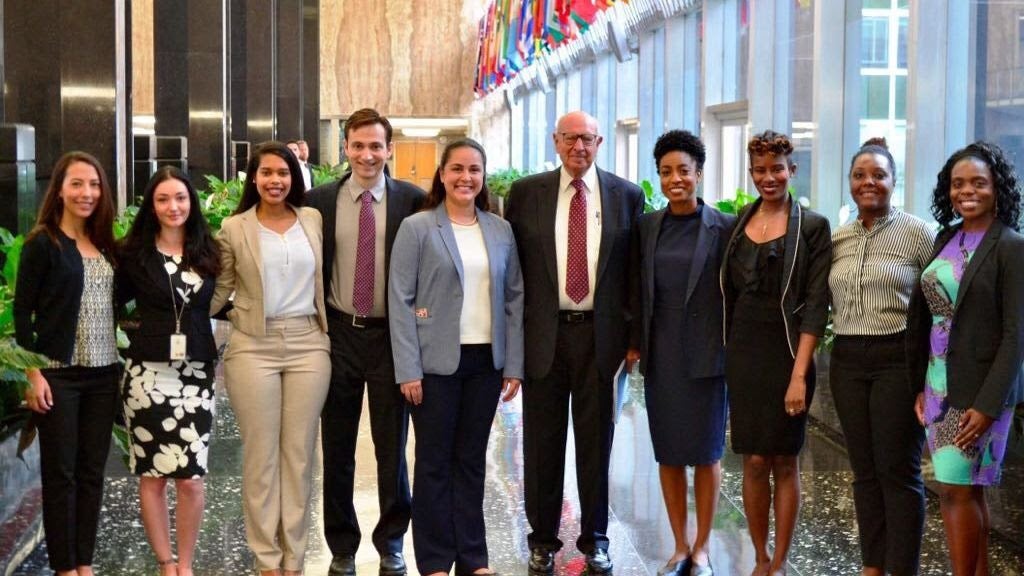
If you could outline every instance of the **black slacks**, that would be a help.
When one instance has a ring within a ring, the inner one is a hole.
[[[368,397],[371,432],[377,465],[377,481],[380,516],[372,535],[373,544],[380,554],[402,552],[403,539],[410,522],[411,499],[405,451],[408,432],[408,407],[395,380],[391,347],[386,325],[358,329],[334,314],[328,318],[332,371],[329,391],[321,416],[321,429],[324,464],[323,498],[325,538],[333,555],[355,554],[362,536],[353,503],[355,455],[365,385]]]
[[[832,391],[854,474],[853,490],[863,566],[883,569],[895,575],[916,574],[918,570],[925,511],[924,487],[921,472],[921,461],[924,432],[914,413],[914,397],[907,382],[903,333],[877,337],[837,336],[831,356],[830,377]]]
[[[608,471],[613,432],[612,407],[613,399],[611,375],[597,374],[593,320],[589,319],[578,323],[560,322],[556,339],[556,349],[551,370],[544,378],[528,380],[523,386],[525,506],[532,532],[528,536],[529,547],[557,551],[563,546],[558,534],[562,509],[568,415],[571,406],[575,442],[577,477],[581,513],[581,529],[576,545],[584,553],[608,548]]]
[[[66,571],[92,564],[104,482],[104,469],[109,451],[114,417],[118,409],[117,392],[119,366],[112,365],[98,368],[74,367],[41,370],[51,389],[53,406],[46,415],[32,415],[38,422],[40,449],[44,528],[50,567],[55,571]]]
[[[471,574],[475,569],[489,567],[483,508],[487,443],[502,385],[502,373],[494,368],[490,344],[462,345],[459,367],[454,374],[447,376],[428,374],[422,378],[423,402],[411,410],[416,436],[412,522],[414,547],[418,571],[422,574],[449,572],[454,564],[456,574]]]

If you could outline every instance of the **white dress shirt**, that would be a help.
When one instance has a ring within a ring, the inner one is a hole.
[[[567,262],[570,203],[577,190],[571,185],[573,178],[563,167],[561,171],[555,222],[555,239],[559,292],[559,305],[561,310],[593,310],[594,295],[601,234],[601,198],[596,169],[593,165],[581,178],[585,184],[587,237],[587,254],[589,289],[587,296],[577,304],[566,293]]]

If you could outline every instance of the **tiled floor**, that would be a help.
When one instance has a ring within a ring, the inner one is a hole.
[[[654,575],[673,548],[650,443],[646,411],[635,389],[623,410],[616,429],[611,472],[611,552],[617,576]],[[804,499],[789,573],[801,575],[857,574],[859,566],[850,482],[851,474],[843,453],[826,435],[813,431],[801,458]],[[252,560],[245,544],[240,498],[240,441],[227,398],[220,396],[210,460],[211,470],[207,480],[207,512],[201,532],[195,568],[198,575],[251,575]],[[503,574],[525,574],[528,554],[525,536],[528,530],[522,500],[521,408],[518,400],[498,408],[489,446],[486,505],[492,567]],[[112,456],[95,568],[97,574],[150,575],[158,573],[138,517],[136,484],[116,457]],[[723,489],[714,526],[711,556],[717,574],[746,576],[753,567],[753,556],[742,511],[740,459],[727,451],[723,463]],[[375,469],[368,420],[364,412],[357,462],[357,508],[367,535],[376,519]],[[562,541],[569,543],[557,559],[559,575],[576,575],[583,569],[583,558],[572,548],[578,523],[571,440],[565,486]],[[948,574],[942,529],[934,497],[930,498],[922,564],[922,574]],[[331,558],[321,536],[318,472],[315,489],[314,518],[305,572],[310,575],[324,576]],[[993,574],[1011,576],[1024,574],[1024,554],[997,541],[993,544]],[[359,574],[376,575],[378,557],[366,538],[356,557]],[[45,551],[42,545],[15,574],[22,575],[50,574],[45,568]],[[407,535],[407,558],[412,564],[411,539]]]

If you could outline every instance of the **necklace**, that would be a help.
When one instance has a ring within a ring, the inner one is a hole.
[[[771,218],[775,218],[776,214],[782,213],[778,212],[770,213],[765,211],[762,206],[758,208],[757,213],[762,221],[761,232],[761,239],[763,242],[766,238],[768,225],[771,223]]]
[[[478,219],[477,215],[474,212],[473,218],[468,222],[462,222],[453,217],[450,217],[451,222],[457,225],[462,226],[471,226],[477,223]]]

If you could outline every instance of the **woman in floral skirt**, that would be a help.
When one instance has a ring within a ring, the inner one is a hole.
[[[220,267],[219,250],[199,209],[199,198],[187,177],[175,167],[163,167],[154,175],[147,186],[141,208],[122,247],[123,266],[118,270],[118,286],[123,300],[135,299],[137,319],[127,331],[131,344],[126,353],[126,366],[122,386],[123,410],[131,444],[129,463],[132,473],[140,476],[140,498],[143,523],[162,575],[192,575],[193,554],[204,507],[204,484],[214,404],[214,365],[217,355],[209,317],[210,304]],[[177,493],[176,520],[179,561],[175,563],[170,542],[166,488],[168,479],[174,479]]]

